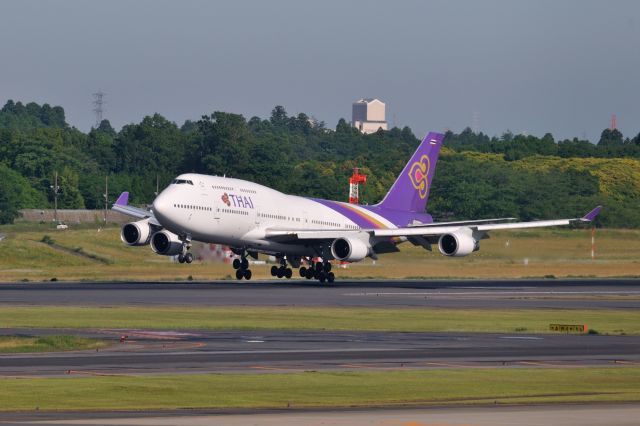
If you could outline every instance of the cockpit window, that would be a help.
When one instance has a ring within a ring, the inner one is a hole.
[[[188,184],[193,185],[193,183],[191,180],[179,179],[174,179],[172,182],[172,184]]]

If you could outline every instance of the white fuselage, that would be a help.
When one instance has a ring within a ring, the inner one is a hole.
[[[285,229],[290,230],[353,230],[369,227],[397,228],[394,224],[380,215],[363,207],[346,203],[328,202],[289,195],[252,182],[230,178],[197,174],[183,174],[157,196],[153,204],[154,215],[163,227],[178,235],[185,235],[194,240],[277,254],[283,252],[305,256],[316,255],[311,247],[303,242],[285,245],[265,238],[267,230]],[[336,208],[344,210],[347,214],[340,213]]]

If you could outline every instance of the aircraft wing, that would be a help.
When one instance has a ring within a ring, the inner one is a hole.
[[[161,226],[154,216],[153,212],[149,210],[135,207],[128,205],[129,192],[126,191],[121,194],[113,205],[112,210],[135,218],[144,219],[149,218],[149,223],[157,226]]]
[[[376,237],[435,237],[457,231],[462,227],[467,227],[477,232],[482,233],[495,230],[520,229],[568,225],[572,223],[591,222],[601,210],[601,205],[579,218],[507,223],[485,223],[493,220],[439,223],[420,225],[408,227],[384,229],[334,230],[302,230],[266,229],[265,238],[286,242],[292,242],[298,240],[331,240],[362,232],[366,232]]]
[[[591,222],[600,212],[602,206],[598,206],[580,218],[535,221],[525,222],[501,223],[477,223],[469,225],[460,224],[441,226],[418,226],[409,228],[387,229],[376,229],[373,233],[374,236],[434,236],[441,235],[453,232],[463,226],[469,227],[475,231],[484,232],[495,230],[520,229],[559,226],[568,225],[572,223]]]
[[[496,223],[508,222],[516,220],[516,218],[497,218],[495,219],[482,219],[476,220],[458,221],[427,223],[424,224],[420,223],[409,225],[410,228],[417,227],[425,228],[428,227],[455,226],[453,225],[464,226],[469,226],[481,224]]]

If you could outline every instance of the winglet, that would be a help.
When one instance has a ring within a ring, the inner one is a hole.
[[[600,212],[602,208],[602,206],[598,206],[592,210],[580,219],[583,221],[592,221]]]
[[[124,193],[123,191],[116,201],[115,204],[116,205],[124,206],[128,205],[129,193],[130,192],[125,191]]]

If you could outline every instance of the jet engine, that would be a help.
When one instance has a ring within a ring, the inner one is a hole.
[[[183,250],[183,243],[178,236],[166,230],[162,230],[153,234],[151,241],[151,247],[154,252],[161,255],[172,256],[181,254]]]
[[[132,246],[140,246],[149,244],[152,233],[151,225],[149,223],[149,219],[128,223],[122,226],[121,231],[121,240],[126,244]]]
[[[467,228],[467,229],[460,230],[449,234],[445,234],[440,237],[438,243],[439,249],[442,254],[446,256],[461,257],[466,256],[479,249],[479,241],[475,239],[471,230]]]
[[[331,245],[331,252],[334,258],[341,261],[345,261],[354,262],[362,260],[370,253],[370,245],[361,239],[346,237],[334,239]]]

